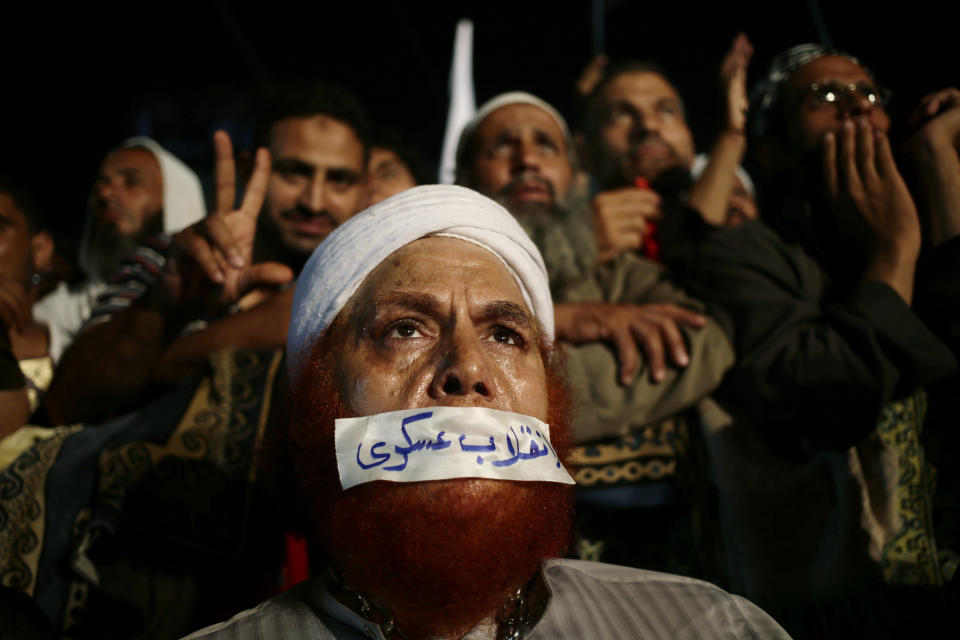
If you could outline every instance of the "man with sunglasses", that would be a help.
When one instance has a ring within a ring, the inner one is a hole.
[[[916,202],[898,168],[887,135],[890,125],[885,93],[855,57],[816,45],[800,45],[778,55],[754,92],[750,112],[751,151],[760,170],[759,191],[763,219],[724,231],[705,230],[684,269],[690,289],[710,305],[734,343],[738,358],[719,391],[728,413],[735,417],[709,439],[730,566],[739,567],[731,586],[768,607],[795,637],[890,637],[922,633],[946,611],[947,597],[940,586],[951,580],[949,567],[937,558],[943,548],[929,523],[933,507],[921,432],[929,400],[924,388],[954,371],[956,358],[914,310],[914,282],[922,238]],[[944,220],[958,220],[960,171],[956,148],[960,126],[960,103],[954,90],[930,96],[918,117],[926,123],[909,145],[910,159],[927,178],[916,192],[925,214],[942,209]],[[918,279],[917,300],[929,285],[941,286],[940,305],[956,309],[959,288]],[[924,168],[925,140],[950,150]]]

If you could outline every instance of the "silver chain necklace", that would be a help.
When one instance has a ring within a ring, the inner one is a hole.
[[[497,625],[496,640],[521,640],[539,619],[546,606],[546,598],[542,598],[541,606],[531,607],[528,595],[543,583],[539,572],[527,585],[517,588],[515,592],[505,598],[496,615]],[[408,636],[400,630],[388,609],[370,598],[348,586],[341,576],[334,571],[332,581],[335,588],[346,595],[348,599],[353,602],[354,606],[347,605],[365,620],[378,626],[386,639],[410,640]]]

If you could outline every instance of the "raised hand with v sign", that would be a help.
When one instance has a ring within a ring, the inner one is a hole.
[[[259,287],[278,287],[291,281],[294,275],[289,266],[276,262],[253,263],[253,251],[258,217],[263,204],[270,172],[270,154],[265,148],[257,149],[252,173],[239,207],[235,208],[236,176],[232,145],[227,132],[219,131],[214,134],[215,153],[216,209],[208,217],[173,236],[170,255],[162,276],[163,286],[156,292],[163,297],[162,307],[175,307],[196,311],[198,307],[216,309],[234,304],[247,292]]]

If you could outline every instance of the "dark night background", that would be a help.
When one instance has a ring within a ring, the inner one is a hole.
[[[193,166],[207,181],[212,154],[210,136],[217,127],[227,127],[240,148],[249,144],[251,107],[257,87],[275,80],[311,79],[337,82],[355,91],[366,103],[376,123],[400,128],[431,164],[439,157],[446,116],[448,80],[455,23],[462,16],[475,22],[474,75],[478,103],[504,90],[525,89],[549,100],[570,116],[572,84],[593,52],[590,0],[573,0],[567,3],[483,2],[269,2],[234,4],[225,0],[64,4],[9,0],[0,9],[0,76],[3,88],[0,104],[0,171],[18,179],[35,194],[53,226],[68,240],[79,231],[89,184],[105,151],[129,135],[150,134]],[[819,39],[809,0],[754,3],[635,2],[606,0],[606,51],[613,58],[652,58],[664,64],[680,85],[699,149],[710,146],[717,96],[715,71],[736,31],[745,30],[755,47],[751,78],[762,71],[773,54],[790,45]],[[878,72],[878,81],[893,89],[895,118],[904,116],[923,93],[960,82],[960,58],[956,42],[958,3],[921,0],[884,5],[819,1],[819,9],[834,45],[858,55]]]

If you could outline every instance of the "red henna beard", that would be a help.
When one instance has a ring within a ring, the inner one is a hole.
[[[562,556],[570,544],[573,501],[572,487],[556,483],[466,479],[408,483],[379,481],[356,486],[345,492],[341,489],[334,451],[334,419],[348,415],[333,373],[331,350],[320,340],[314,350],[312,364],[303,371],[295,387],[289,425],[289,455],[314,532],[342,572],[346,583],[389,609],[399,628],[412,638],[463,633],[497,610],[506,597],[532,578],[544,559]],[[559,362],[547,366],[550,442],[563,461],[571,448],[569,392]]]

